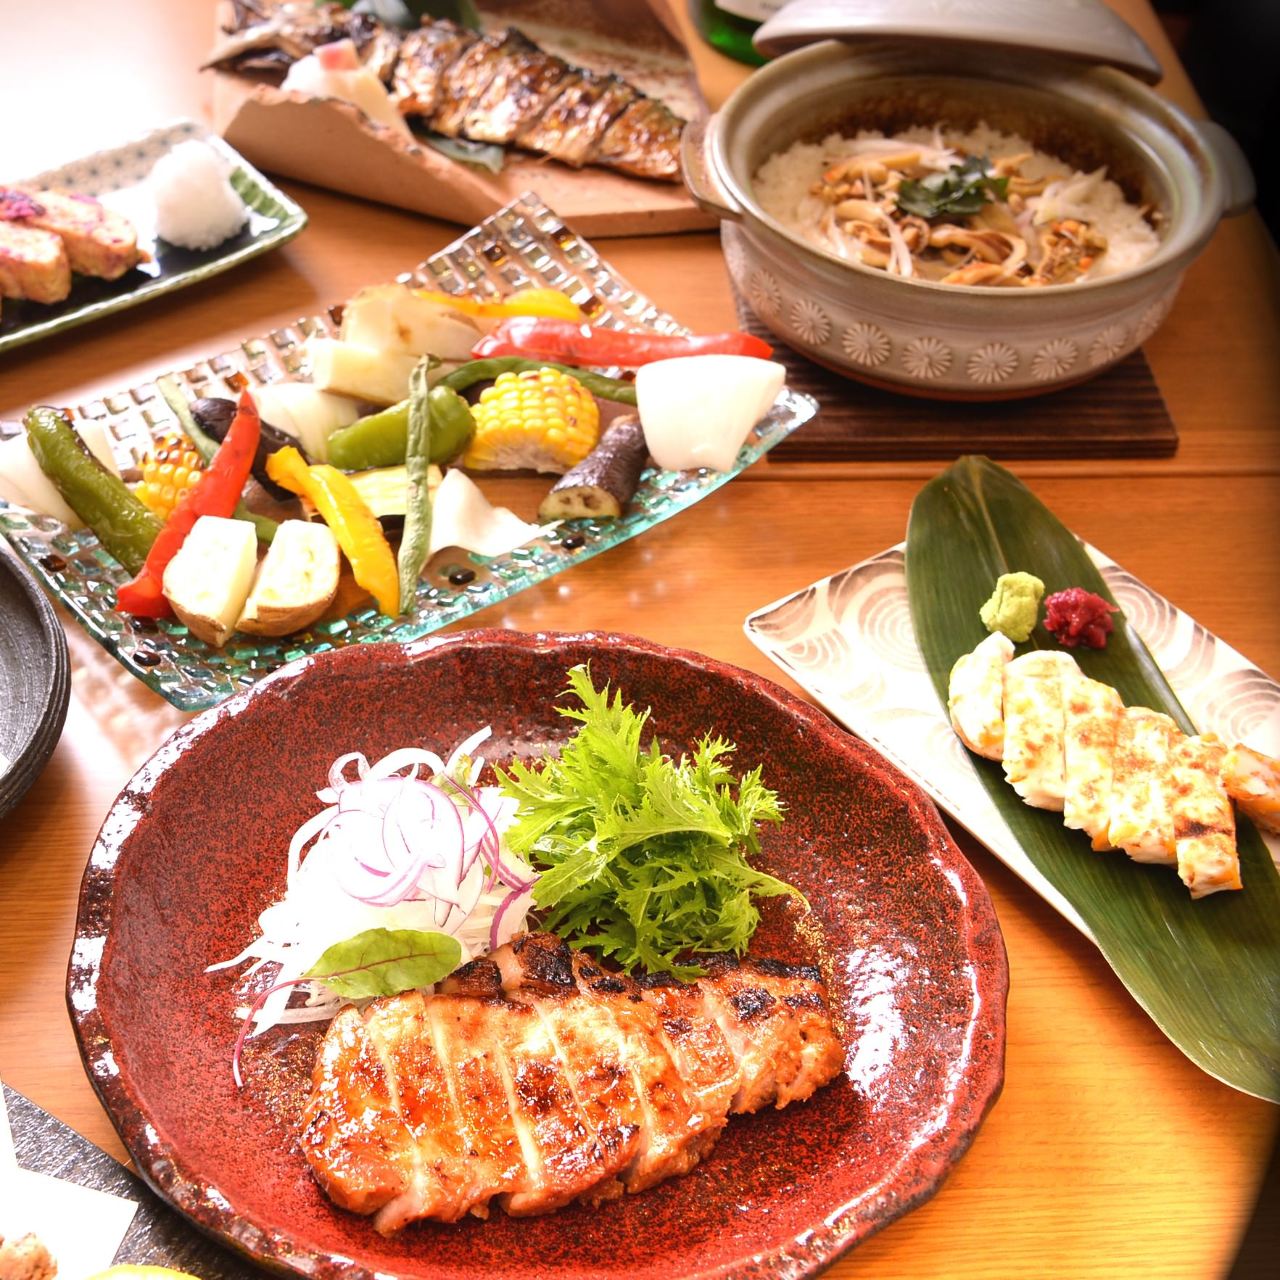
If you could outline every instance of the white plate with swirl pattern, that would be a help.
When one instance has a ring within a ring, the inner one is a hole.
[[[904,544],[899,545],[751,613],[743,623],[747,637],[841,723],[885,754],[1009,867],[1086,936],[1090,932],[1067,901],[1032,864],[980,782],[966,752],[951,729],[914,639],[904,576]],[[1280,756],[1280,685],[1194,620],[1094,548],[1086,547],[1131,625],[1138,631],[1193,721],[1202,730]],[[1280,839],[1265,837],[1273,857],[1280,863]]]

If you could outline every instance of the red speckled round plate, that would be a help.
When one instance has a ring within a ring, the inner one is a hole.
[[[806,1275],[928,1197],[967,1148],[1002,1084],[1007,966],[1001,935],[983,884],[952,843],[930,802],[876,753],[770,681],[693,653],[669,650],[632,637],[478,631],[403,646],[364,645],[301,660],[180,729],[135,776],[107,817],[86,871],[68,983],[68,1002],[91,1079],[144,1176],[193,1222],[263,1264],[319,1277],[713,1277]],[[379,1237],[366,1220],[331,1206],[313,1181],[293,1136],[319,1028],[279,1029],[253,1042],[242,1093],[231,1084],[233,977],[204,967],[238,952],[254,931],[257,913],[282,891],[289,836],[311,814],[332,758],[353,749],[373,757],[407,743],[449,747],[484,723],[495,729],[485,757],[539,754],[574,728],[553,710],[569,667],[584,660],[635,704],[653,708],[652,724],[669,751],[686,750],[709,729],[738,743],[737,767],[760,766],[787,806],[786,823],[765,833],[762,862],[806,893],[814,915],[771,899],[752,952],[821,965],[847,1050],[846,1073],[804,1104],[732,1120],[717,1146],[693,1173],[595,1210],[574,1206],[543,1218],[414,1225],[392,1240]]]

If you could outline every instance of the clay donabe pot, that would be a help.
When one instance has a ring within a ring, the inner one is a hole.
[[[1061,44],[1068,52],[989,43],[990,31],[967,38],[926,38],[918,30],[895,39],[826,40],[786,53],[750,76],[709,120],[686,131],[684,165],[687,184],[699,202],[722,218],[722,240],[730,276],[761,320],[787,345],[848,376],[903,392],[954,399],[989,399],[1034,395],[1084,380],[1122,359],[1151,337],[1170,310],[1184,272],[1209,240],[1222,217],[1248,208],[1254,191],[1247,164],[1229,135],[1212,123],[1194,121],[1123,70],[1081,62],[1097,51]],[[982,123],[1021,136],[1076,170],[1091,171],[1103,164],[1133,202],[1151,209],[1162,243],[1153,258],[1136,270],[1091,282],[1031,288],[960,286],[897,277],[810,246],[763,211],[753,193],[753,178],[763,161],[799,141],[816,142],[832,133],[938,124],[966,131]],[[763,27],[756,41],[775,49],[813,35],[813,10],[866,10],[866,5],[807,4],[800,0]],[[1148,79],[1158,78],[1159,66],[1126,26],[1129,43],[1117,60]],[[845,35],[902,30],[904,5],[889,24],[856,23],[847,11]]]

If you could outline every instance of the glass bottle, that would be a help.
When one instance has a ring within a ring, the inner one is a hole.
[[[785,0],[689,0],[689,11],[695,26],[703,38],[714,47],[736,60],[753,65],[762,65],[766,59],[757,52],[752,44],[752,34],[769,17],[783,7]]]

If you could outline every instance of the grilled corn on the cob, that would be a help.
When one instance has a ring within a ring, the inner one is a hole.
[[[473,409],[476,429],[462,460],[464,467],[479,470],[525,469],[562,474],[586,458],[598,442],[600,434],[599,409],[594,399],[573,376],[545,366],[542,370],[501,374],[492,386],[486,389]]]
[[[170,516],[184,490],[198,483],[204,466],[201,456],[186,438],[176,433],[170,433],[160,438],[152,452],[142,462],[142,480],[135,491],[137,497],[155,514],[165,521]]]

